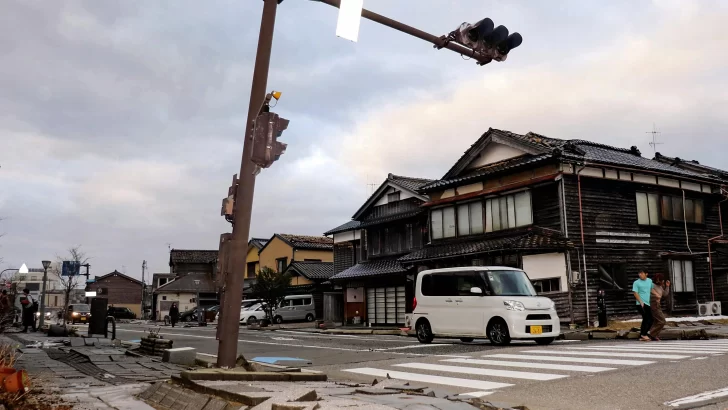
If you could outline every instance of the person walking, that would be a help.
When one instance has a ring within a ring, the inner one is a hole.
[[[650,341],[649,331],[652,326],[653,321],[651,308],[650,307],[650,297],[653,285],[652,280],[648,278],[648,273],[646,269],[642,269],[639,273],[639,278],[633,284],[632,290],[636,300],[637,308],[642,317],[642,321],[640,333],[640,341]]]
[[[179,320],[179,309],[176,303],[173,303],[169,311],[170,320],[172,327],[175,327],[176,322]]]
[[[31,326],[34,333],[36,331],[35,316],[36,309],[37,303],[35,299],[30,293],[29,289],[25,288],[27,289],[23,289],[23,293],[20,298],[20,302],[22,307],[22,323],[24,327],[23,333],[28,333],[28,327]]]
[[[653,324],[649,332],[650,338],[655,341],[660,341],[659,335],[666,324],[665,316],[662,310],[661,303],[662,299],[668,297],[670,289],[670,281],[664,279],[664,275],[658,272],[654,277],[654,282],[650,297],[650,308],[653,319]]]

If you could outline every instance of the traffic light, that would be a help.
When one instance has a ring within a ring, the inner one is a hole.
[[[285,152],[287,145],[276,140],[281,136],[283,131],[287,129],[290,120],[279,117],[277,114],[269,112],[263,112],[257,118],[255,122],[255,126],[251,161],[255,164],[262,168],[268,168]]]
[[[500,61],[504,61],[511,50],[521,45],[523,38],[518,32],[509,35],[509,31],[505,26],[501,25],[494,28],[494,22],[489,18],[485,18],[474,24],[464,23],[456,30],[447,36],[448,39],[459,43],[472,49],[480,58],[481,64],[486,64],[492,60]]]

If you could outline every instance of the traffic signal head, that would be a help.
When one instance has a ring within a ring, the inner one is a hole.
[[[264,112],[258,116],[255,122],[255,128],[253,142],[253,148],[251,158],[252,162],[262,168],[269,168],[285,151],[287,144],[282,143],[277,140],[288,127],[289,120],[279,117],[276,113]]]
[[[509,34],[509,30],[503,25],[494,28],[494,22],[489,18],[485,18],[474,24],[463,23],[460,27],[449,35],[450,39],[472,49],[480,64],[486,64],[493,60],[504,61],[511,50],[521,45],[522,41],[522,36],[518,33]]]

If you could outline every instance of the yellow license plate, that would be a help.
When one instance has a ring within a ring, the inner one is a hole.
[[[537,334],[541,334],[543,333],[543,329],[542,326],[530,326],[530,334],[536,335]]]
[[[86,317],[82,317],[81,320],[82,321],[86,321]]]

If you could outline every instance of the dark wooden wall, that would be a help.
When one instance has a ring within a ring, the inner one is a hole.
[[[682,196],[679,189],[621,181],[581,177],[583,223],[590,310],[592,320],[596,314],[596,293],[602,284],[599,279],[598,264],[625,263],[630,286],[623,290],[607,290],[608,313],[613,315],[636,314],[634,298],[631,293],[631,283],[636,280],[639,270],[646,269],[652,273],[660,272],[669,277],[668,260],[658,255],[665,252],[689,252],[686,242],[685,225],[681,222],[662,221],[660,226],[642,226],[637,223],[636,192],[643,192]],[[690,191],[686,191],[686,197],[704,200],[705,224],[688,224],[688,237],[692,256],[696,293],[680,293],[675,295],[675,310],[694,313],[697,308],[696,303],[710,300],[711,296],[709,269],[707,259],[707,239],[720,234],[717,204],[721,196]],[[576,175],[565,175],[564,180],[569,237],[579,249],[571,252],[571,265],[573,271],[583,271],[581,243],[578,186]],[[629,237],[613,239],[649,240],[649,244],[631,244],[597,243],[597,238],[606,238],[596,234],[603,231],[648,234],[650,238]],[[576,321],[583,321],[586,317],[586,293],[583,281],[573,288],[573,305]]]
[[[336,274],[341,272],[355,265],[355,255],[354,257],[355,248],[352,242],[344,242],[340,243],[334,244],[334,273]]]
[[[142,292],[142,287],[140,283],[134,282],[120,276],[111,276],[99,280],[91,287],[94,289],[103,288],[108,290],[108,294],[99,295],[99,297],[108,298],[108,305],[117,304],[141,304],[142,299],[141,290]]]

